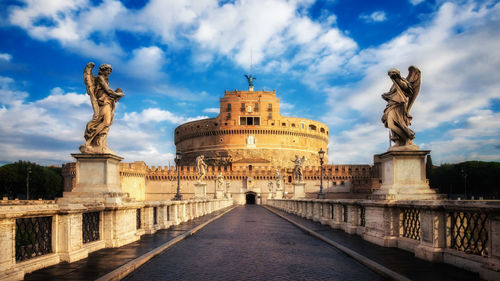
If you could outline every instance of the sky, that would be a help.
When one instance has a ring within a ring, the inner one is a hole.
[[[338,0],[324,1],[302,0],[252,0],[230,1],[200,0],[145,1],[89,0],[0,0],[0,165],[25,159],[44,165],[58,165],[75,160],[71,156],[84,141],[82,132],[93,114],[82,76],[85,65],[90,62],[111,64],[110,88],[123,88],[125,96],[118,102],[114,121],[108,136],[108,146],[127,162],[144,161],[149,165],[172,165],[174,156],[173,129],[184,122],[218,116],[219,99],[226,90],[247,89],[247,82],[243,75],[251,71],[256,78],[255,89],[276,90],[281,102],[281,115],[319,120],[330,127],[329,162],[335,164],[373,164],[373,154],[384,153],[389,146],[388,131],[379,120],[386,105],[380,96],[392,86],[387,71],[395,66],[406,77],[409,65],[416,65],[422,72],[421,90],[412,108],[412,128],[416,133],[415,143],[422,149],[430,150],[434,164],[463,162],[469,160],[500,161],[500,3],[496,1],[387,0],[383,1]]]

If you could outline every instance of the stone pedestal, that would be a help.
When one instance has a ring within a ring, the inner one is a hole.
[[[275,199],[283,199],[283,190],[279,189],[281,190],[276,190],[274,196]]]
[[[58,203],[100,202],[105,203],[121,203],[123,199],[128,200],[128,194],[122,192],[120,185],[119,172],[119,163],[124,158],[111,154],[71,154],[77,160],[76,165],[76,184],[72,191],[63,193],[63,198],[58,198]]]
[[[382,179],[382,184],[379,190],[375,191],[370,197],[370,199],[393,200],[432,200],[443,199],[444,195],[437,194],[435,190],[431,189],[426,179],[425,168],[425,157],[431,151],[425,150],[407,150],[405,151],[389,151],[385,153],[377,155],[381,161]]]
[[[204,183],[198,182],[193,185],[195,186],[194,193],[194,197],[197,198],[205,198],[207,197],[206,192],[206,183]]]
[[[299,182],[297,183],[293,183],[294,190],[294,194],[292,198],[295,199],[305,198],[306,197],[305,190],[305,183],[303,182]]]
[[[224,190],[216,190],[215,195],[215,199],[223,199],[224,197]]]

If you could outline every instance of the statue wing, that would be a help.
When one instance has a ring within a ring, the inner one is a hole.
[[[414,66],[410,66],[408,70],[409,70],[409,73],[406,79],[410,85],[412,89],[413,94],[412,95],[409,99],[407,108],[407,112],[409,112],[415,100],[419,93],[421,81],[421,72],[418,68]]]
[[[86,87],[87,93],[90,97],[92,107],[94,111],[94,117],[96,117],[99,113],[99,107],[97,103],[97,99],[95,95],[95,78],[92,73],[93,67],[96,65],[92,62],[89,62],[86,66],[84,70],[84,80]]]

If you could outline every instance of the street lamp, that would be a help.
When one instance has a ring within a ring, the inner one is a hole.
[[[179,151],[177,152],[176,153],[175,161],[176,165],[176,168],[178,173],[177,178],[177,192],[174,198],[174,200],[182,200],[182,196],[180,193],[180,170],[179,166],[182,155],[180,151]]]
[[[466,183],[467,177],[468,176],[463,167],[460,172],[460,173],[464,179],[464,200],[467,200],[467,187]]]
[[[319,153],[318,151],[320,162],[321,171],[320,174],[320,190],[318,194],[317,193],[317,198],[320,199],[325,199],[325,195],[323,192],[323,161],[325,153],[326,152],[322,150],[322,148],[321,147]]]
[[[26,200],[29,200],[29,186],[30,174],[32,173],[31,166],[28,166],[27,172],[26,185]]]

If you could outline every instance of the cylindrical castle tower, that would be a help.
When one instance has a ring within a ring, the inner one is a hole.
[[[238,166],[262,166],[289,167],[293,166],[292,160],[297,156],[306,158],[305,166],[319,166],[318,152],[321,148],[326,152],[329,139],[329,131],[327,126],[320,122],[302,118],[288,117],[281,116],[279,109],[279,100],[276,96],[276,91],[254,91],[250,88],[249,91],[225,91],[225,95],[220,100],[220,112],[217,117],[189,122],[179,126],[174,130],[176,150],[183,153],[182,165],[195,165],[195,158],[199,155],[205,155],[205,158],[214,162],[221,159]],[[325,154],[324,162],[329,163]]]

